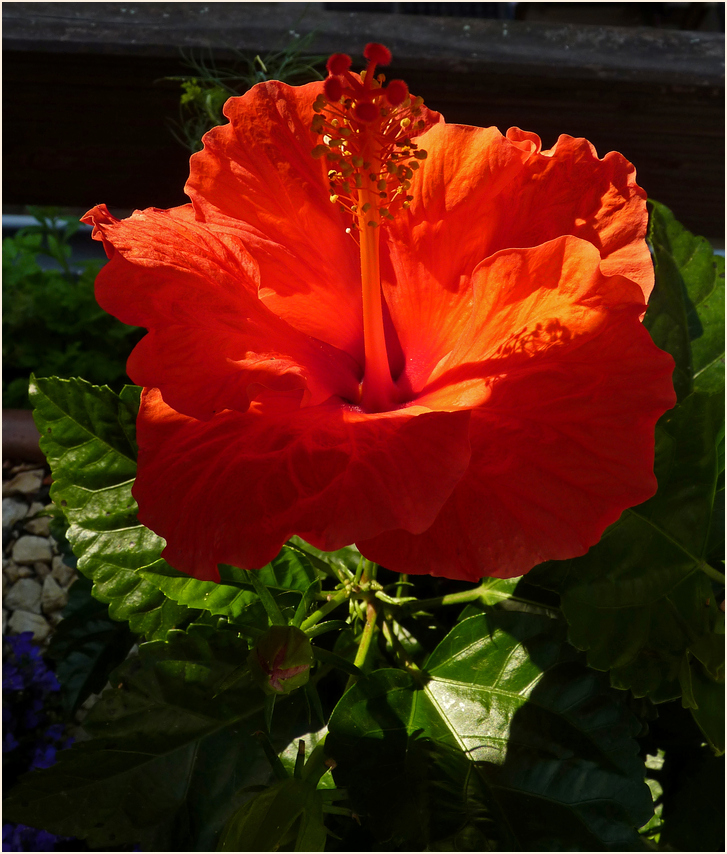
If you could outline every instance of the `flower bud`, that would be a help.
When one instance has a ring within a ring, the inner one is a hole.
[[[312,647],[306,635],[299,628],[282,626],[272,626],[265,634],[260,637],[248,656],[247,661],[253,676],[266,694],[287,694],[307,683],[310,673],[310,668],[314,660]]]

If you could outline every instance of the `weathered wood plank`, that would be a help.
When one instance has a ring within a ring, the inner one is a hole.
[[[361,40],[382,40],[390,46],[402,68],[428,67],[460,74],[481,72],[557,76],[704,86],[722,85],[724,70],[724,37],[718,33],[702,33],[644,28],[590,27],[525,22],[400,15],[379,15],[325,11],[319,3],[87,3],[17,2],[3,5],[3,41],[8,49],[166,56],[177,56],[180,48],[211,48],[222,53],[226,47],[257,52],[272,49],[288,30],[318,33],[313,48],[325,53],[334,49],[356,54],[361,50]]]

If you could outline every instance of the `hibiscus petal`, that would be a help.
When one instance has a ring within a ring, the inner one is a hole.
[[[418,138],[418,144],[429,153],[412,180],[412,201],[408,211],[402,211],[382,231],[382,282],[384,295],[405,356],[405,380],[415,392],[419,390],[438,361],[447,354],[468,320],[471,300],[469,278],[476,266],[487,255],[498,212],[498,198],[503,189],[512,185],[530,154],[507,140],[497,129],[437,124]]]
[[[671,380],[673,360],[654,346],[633,305],[628,311],[613,309],[597,334],[534,363],[533,369],[516,372],[493,385],[488,401],[472,413],[470,432],[473,461],[432,526],[419,536],[398,529],[357,544],[365,556],[393,570],[474,580],[484,575],[502,577],[518,576],[546,559],[568,559],[585,553],[624,509],[648,499],[657,489],[653,470],[655,421],[675,401]]]
[[[585,139],[561,135],[553,149],[541,152],[538,137],[512,127],[506,136],[519,144],[529,141],[537,144],[524,170],[518,174],[503,198],[491,251],[514,246],[534,246],[561,235],[570,234],[592,242],[601,252],[603,272],[608,275],[620,274],[641,286],[646,302],[654,284],[653,266],[645,239],[648,220],[645,191],[636,184],[636,168],[618,152],[610,152],[600,159],[593,145]]]
[[[204,150],[192,156],[190,177],[185,189],[192,200],[198,217],[211,224],[234,228],[246,249],[255,257],[260,269],[260,296],[272,310],[297,329],[346,351],[363,364],[362,314],[358,247],[345,230],[350,220],[328,199],[327,160],[315,160],[310,153],[319,140],[309,129],[314,115],[311,104],[322,91],[321,82],[295,88],[275,81],[258,84],[240,98],[230,99],[223,109],[231,124],[211,130],[204,138]],[[316,305],[316,312],[309,311],[312,303]]]
[[[95,208],[85,219],[95,224],[95,236],[103,238],[111,259],[97,277],[96,294],[101,306],[124,322],[145,327],[151,331],[134,350],[128,364],[129,374],[137,384],[161,388],[166,401],[183,413],[203,420],[224,409],[245,410],[258,387],[292,393],[291,406],[298,408],[303,390],[305,403],[313,405],[336,395],[351,399],[357,394],[359,367],[350,356],[297,331],[276,316],[256,297],[256,267],[233,236],[217,231],[213,235],[205,224],[194,221],[191,205],[169,211],[142,211],[121,222],[112,217],[105,208]]]
[[[292,534],[298,534],[319,548],[335,550],[358,539],[375,536],[393,525],[418,533],[429,527],[469,464],[468,412],[434,413],[420,409],[370,415],[330,404],[263,415],[254,403],[246,413],[227,411],[205,423],[179,414],[164,403],[158,389],[145,390],[138,421],[139,465],[134,494],[140,505],[139,519],[167,540],[164,557],[175,567],[198,578],[218,580],[218,562],[256,569],[269,561]]]
[[[612,313],[631,309],[640,315],[645,309],[642,292],[633,282],[621,277],[605,277],[600,268],[600,255],[597,249],[586,241],[568,235],[534,248],[504,250],[481,262],[471,277],[472,305],[460,334],[449,355],[437,365],[416,403],[435,409],[479,405],[489,396],[492,384],[512,375],[514,371],[540,369],[544,361],[565,358],[586,339],[598,334]]]

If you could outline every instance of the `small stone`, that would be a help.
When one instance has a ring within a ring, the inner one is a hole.
[[[47,563],[43,562],[36,562],[33,566],[35,576],[41,580],[43,580],[50,575],[51,571],[50,567]]]
[[[26,516],[28,509],[27,505],[23,502],[13,498],[3,498],[2,503],[2,528],[11,527]]]
[[[39,582],[31,578],[20,578],[12,587],[8,592],[4,599],[4,606],[13,611],[20,610],[40,614],[40,608],[42,587]]]
[[[24,530],[32,534],[47,538],[50,537],[50,516],[37,516],[37,514],[45,509],[44,505],[38,502],[33,502],[28,511],[28,516],[33,518],[29,518],[23,525]]]
[[[42,611],[47,614],[63,609],[67,603],[68,599],[67,593],[62,589],[54,578],[49,575],[45,580],[43,584],[41,600]]]
[[[24,566],[20,566],[9,560],[3,560],[3,574],[9,584],[14,584],[21,578],[33,577],[34,571],[31,567]]]
[[[50,563],[52,556],[51,546],[48,539],[36,536],[27,535],[19,538],[14,545],[12,552],[12,557],[15,562],[21,564],[32,564],[38,561],[46,561]]]
[[[29,631],[33,631],[33,639],[40,642],[44,641],[50,633],[51,629],[47,622],[42,616],[21,610],[16,610],[11,616],[7,623],[11,633],[18,634]]]
[[[52,563],[52,575],[61,587],[65,588],[69,587],[72,582],[77,576],[76,570],[65,564],[60,556],[54,556]]]
[[[44,473],[42,469],[38,470],[22,471],[10,480],[3,484],[2,493],[3,497],[20,494],[25,495],[29,495],[40,490],[43,481]]]

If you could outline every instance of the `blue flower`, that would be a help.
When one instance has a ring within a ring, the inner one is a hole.
[[[53,745],[49,745],[38,745],[35,750],[31,764],[30,769],[48,768],[54,764],[56,757],[56,749]]]
[[[11,664],[3,664],[2,685],[3,690],[21,691],[25,686],[22,674],[20,672],[17,667]]]
[[[3,753],[9,752],[13,750],[18,747],[19,743],[12,733],[8,731],[4,733],[3,740]]]

